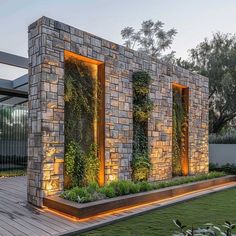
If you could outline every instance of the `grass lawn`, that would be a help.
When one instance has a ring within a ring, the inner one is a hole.
[[[171,236],[176,229],[172,221],[174,219],[179,219],[183,224],[198,226],[210,222],[220,226],[222,224],[227,220],[233,223],[236,223],[236,188],[228,190],[222,192],[216,193],[193,200],[178,204],[170,207],[164,208],[139,216],[119,222],[115,224],[103,227],[96,230],[92,231],[82,234],[83,235],[100,235],[109,236],[122,235],[126,236],[133,235],[137,236],[142,235]]]

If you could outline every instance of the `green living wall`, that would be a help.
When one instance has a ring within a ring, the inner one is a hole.
[[[74,186],[84,186],[97,181],[99,169],[99,163],[96,131],[97,129],[96,125],[97,113],[97,109],[99,102],[99,85],[96,76],[96,68],[92,65],[73,58],[65,59],[65,94],[64,98],[65,102],[65,182],[66,188]]]
[[[152,80],[150,76],[147,72],[143,71],[133,72],[133,133],[133,147],[132,170],[132,177],[134,181],[143,181],[148,179],[149,174],[151,166],[149,154],[148,141],[148,119],[153,108],[153,103],[148,96],[149,92],[149,86]]]
[[[188,167],[187,158],[187,156],[188,152],[187,147],[188,149],[186,140],[188,139],[188,111],[186,99],[184,99],[183,93],[183,89],[178,87],[173,87],[173,96],[172,125],[172,130],[173,128],[172,137],[172,172],[173,176],[177,176],[186,175]]]

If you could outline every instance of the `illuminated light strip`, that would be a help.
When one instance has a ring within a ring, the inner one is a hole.
[[[82,221],[78,218],[65,213],[60,212],[56,210],[45,207],[46,208],[39,210],[42,212],[49,212],[59,216],[67,219],[74,222],[77,222]]]
[[[60,212],[56,210],[48,208],[46,208],[40,211],[47,211],[65,218],[75,222],[85,222],[87,221],[101,218],[105,216],[109,216],[115,214],[122,213],[125,211],[133,210],[134,209],[141,208],[147,206],[151,206],[152,204],[163,203],[163,202],[173,200],[181,197],[190,195],[194,193],[198,193],[203,192],[207,190],[224,187],[229,186],[236,186],[236,182],[233,181],[231,182],[219,185],[213,186],[199,190],[192,191],[184,194],[177,195],[173,197],[167,198],[161,200],[153,201],[146,203],[140,204],[135,206],[125,207],[116,210],[112,210],[108,212],[99,214],[94,216],[81,219],[77,218],[65,213]]]

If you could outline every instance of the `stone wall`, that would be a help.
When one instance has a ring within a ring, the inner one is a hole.
[[[208,79],[178,67],[164,64],[148,56],[116,44],[70,26],[48,18],[43,17],[29,26],[29,57],[30,61],[29,78],[29,144],[28,185],[28,201],[41,207],[43,196],[54,194],[63,190],[64,133],[64,83],[63,79],[64,71],[64,50],[106,63],[105,65],[105,181],[117,179],[131,179],[130,163],[132,156],[133,123],[132,114],[132,71],[144,70],[149,72],[153,79],[150,89],[150,96],[154,102],[155,108],[150,118],[148,131],[152,166],[150,181],[171,178],[172,170],[172,84],[176,83],[189,87],[189,173],[193,174],[208,171]]]

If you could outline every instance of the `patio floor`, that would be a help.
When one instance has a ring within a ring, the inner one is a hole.
[[[44,235],[73,235],[77,233],[96,228],[99,226],[106,225],[116,221],[146,212],[152,210],[187,200],[196,197],[234,187],[236,187],[236,182],[225,184],[199,191],[162,201],[145,205],[127,210],[117,211],[112,214],[107,214],[81,221],[71,219],[52,212],[46,209],[37,209],[27,204],[26,197],[26,177],[17,177],[13,178],[0,178],[0,235],[7,236],[18,235],[16,236],[25,235],[35,236]]]

